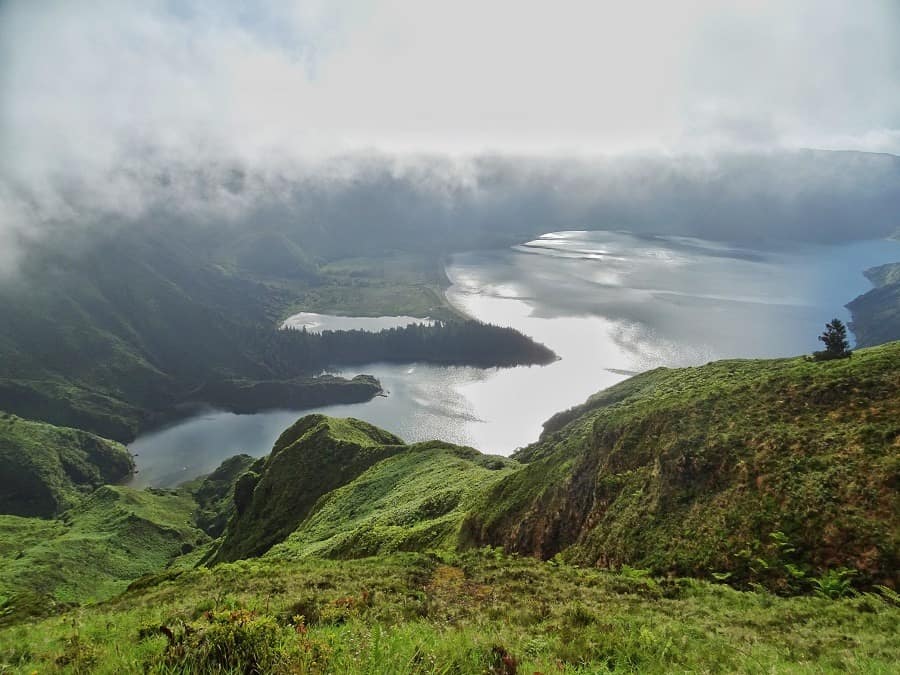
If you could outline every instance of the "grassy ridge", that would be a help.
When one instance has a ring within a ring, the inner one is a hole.
[[[306,415],[284,432],[267,458],[235,457],[208,478],[176,492],[139,492],[105,486],[59,521],[0,518],[0,616],[0,672],[314,672],[416,673],[631,672],[889,672],[900,657],[895,637],[900,608],[896,588],[900,407],[900,342],[858,352],[849,360],[814,363],[801,359],[717,362],[696,368],[658,369],[633,378],[548,421],[541,440],[509,460],[438,442],[411,445],[362,421]],[[85,602],[110,600],[32,623],[20,622],[30,603]],[[231,511],[232,518],[215,548],[193,523],[219,527]],[[205,558],[220,564],[196,567]]]
[[[105,483],[118,482],[130,476],[134,470],[134,462],[128,450],[120,444],[80,430],[31,421],[0,412],[0,513],[48,517],[74,505],[89,492]]]
[[[855,569],[859,582],[896,584],[900,538],[897,520],[898,443],[900,438],[900,342],[856,352],[852,359],[814,364],[798,358],[770,361],[721,361],[697,368],[650,371],[601,393],[582,406],[551,420],[542,440],[517,455],[528,466],[491,487],[465,524],[473,542],[501,545],[510,550],[548,558],[560,552],[568,560],[611,567],[627,564],[661,573],[729,576],[734,582],[761,582],[773,588],[810,588],[810,576],[845,567]]]
[[[332,491],[319,500],[311,513],[284,542],[272,548],[266,556],[273,558],[288,559],[312,556],[335,558],[353,558],[386,554],[397,551],[452,550],[458,545],[460,525],[474,498],[489,485],[517,468],[517,464],[507,458],[486,456],[475,450],[435,441],[411,445],[400,453],[379,462],[350,482]]]
[[[375,463],[401,451],[404,447],[400,438],[360,420],[330,418],[323,415],[310,415],[300,419],[278,438],[270,455],[253,466],[253,470],[243,475],[236,486],[236,515],[231,521],[223,539],[212,560],[220,562],[260,555],[285,538],[303,521],[320,497],[354,479]]]

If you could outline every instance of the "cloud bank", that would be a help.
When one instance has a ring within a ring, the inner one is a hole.
[[[792,2],[693,0],[661,2],[416,1],[280,2],[273,0],[213,3],[168,0],[68,2],[12,1],[0,4],[0,267],[10,265],[20,247],[58,227],[106,218],[137,219],[161,202],[195,215],[233,216],[250,202],[293,194],[292,183],[310,178],[348,185],[372,156],[393,157],[390,170],[405,177],[428,177],[421,186],[443,199],[461,189],[479,189],[469,158],[480,155],[583,157],[630,154],[674,156],[805,147],[900,152],[900,8],[893,0],[799,0]],[[417,169],[420,154],[443,157],[440,171]],[[335,157],[363,157],[358,162],[334,161]]]

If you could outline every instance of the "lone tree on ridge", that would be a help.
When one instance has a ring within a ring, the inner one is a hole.
[[[814,352],[814,356],[815,360],[827,360],[843,358],[849,358],[852,354],[847,336],[847,329],[843,322],[835,318],[825,325],[825,330],[817,339],[825,344],[825,350]]]

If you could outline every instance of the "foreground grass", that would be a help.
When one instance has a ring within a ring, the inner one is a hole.
[[[245,561],[149,579],[111,602],[0,631],[0,672],[211,672],[468,673],[725,672],[890,672],[900,659],[896,633],[900,612],[888,597],[870,594],[836,602],[816,597],[783,598],[690,580],[653,580],[634,570],[614,574],[506,556],[487,549],[462,555],[404,554],[346,562],[311,560],[291,562]]]

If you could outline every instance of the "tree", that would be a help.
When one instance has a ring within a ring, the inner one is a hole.
[[[843,322],[836,318],[825,325],[825,330],[817,339],[825,344],[825,350],[813,353],[816,360],[826,360],[842,358],[851,356],[850,346],[847,337],[847,330]]]

